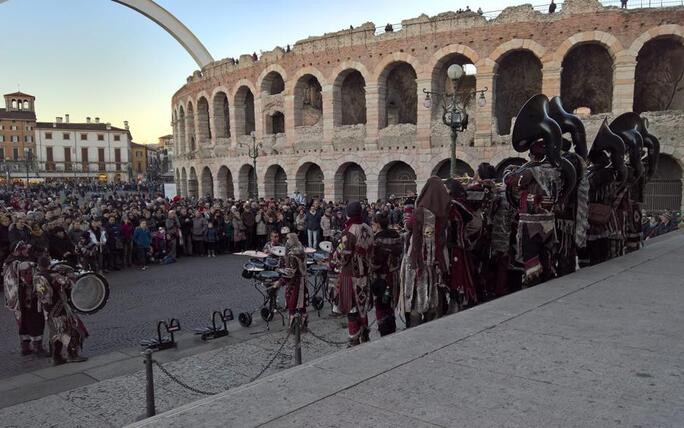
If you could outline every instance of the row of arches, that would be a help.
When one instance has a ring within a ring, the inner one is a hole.
[[[334,192],[340,200],[362,200],[368,198],[368,179],[366,171],[356,162],[346,162],[339,166],[328,178],[319,164],[312,162],[303,162],[290,177],[281,164],[273,164],[266,168],[263,178],[259,177],[262,182],[266,198],[284,198],[290,195],[296,190],[310,198],[331,198],[333,195],[326,195],[326,180],[331,179],[334,184]],[[194,167],[177,169],[176,173],[181,195],[193,197],[210,196],[225,199],[237,198],[245,200],[256,197],[257,179],[253,165],[245,164],[233,172],[226,166],[221,166],[215,173],[207,166],[198,171]],[[383,198],[392,196],[401,197],[417,192],[417,177],[415,169],[406,162],[395,160],[388,163],[381,168],[374,179],[380,186],[379,195]],[[431,174],[446,178],[450,172],[450,159],[440,161],[432,170]],[[459,174],[473,176],[473,168],[466,162],[458,160],[456,169]],[[502,168],[512,163],[521,165],[525,161],[520,158],[508,158],[500,164]]]
[[[378,118],[372,125],[379,129],[398,124],[417,124],[423,85],[434,91],[445,94],[445,100],[450,100],[453,88],[446,72],[451,63],[469,67],[473,71],[458,82],[457,92],[472,93],[483,73],[491,75],[490,103],[480,109],[491,109],[495,130],[500,136],[510,133],[512,122],[522,104],[533,94],[543,92],[545,81],[558,78],[560,84],[557,90],[570,110],[582,109],[593,114],[611,112],[615,107],[614,90],[625,78],[624,66],[632,67],[634,83],[632,104],[635,112],[684,109],[684,47],[681,28],[675,25],[663,30],[648,40],[640,40],[637,51],[626,50],[614,36],[603,32],[593,38],[572,36],[581,41],[564,44],[554,54],[532,40],[512,40],[496,49],[489,58],[481,59],[475,51],[463,45],[450,45],[435,53],[433,65],[425,66],[410,55],[395,53],[381,63],[371,75],[362,63],[345,62],[335,69],[329,79],[314,67],[305,67],[289,80],[285,69],[276,64],[265,69],[255,85],[244,78],[235,84],[232,91],[222,86],[216,88],[212,94],[201,92],[196,99],[188,99],[176,106],[173,113],[179,153],[197,150],[197,140],[208,145],[214,133],[216,138],[249,135],[259,127],[264,135],[284,133],[290,126],[299,127],[322,125],[324,114],[331,114],[333,127],[366,124],[368,117]],[[430,121],[440,121],[442,103],[432,102]],[[293,95],[294,109],[286,108],[285,95]],[[471,113],[478,109],[469,97],[465,106]],[[331,97],[324,97],[324,88],[329,82]],[[255,110],[255,97],[261,101],[261,112]],[[372,116],[368,108],[377,109]],[[626,61],[624,55],[634,58]]]

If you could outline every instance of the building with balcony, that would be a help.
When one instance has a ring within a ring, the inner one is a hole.
[[[442,123],[442,106],[451,98],[452,86],[446,71],[451,64],[459,64],[475,71],[459,81],[458,91],[486,90],[484,103],[470,99],[465,108],[471,120],[467,129],[458,135],[456,171],[470,175],[480,162],[489,162],[498,167],[526,162],[510,145],[510,133],[520,107],[532,94],[543,93],[550,97],[560,95],[568,110],[583,112],[590,144],[603,120],[633,110],[650,118],[651,132],[660,138],[662,150],[658,175],[648,186],[645,207],[651,209],[679,209],[682,205],[682,163],[684,159],[684,6],[635,9],[622,9],[592,0],[567,0],[556,14],[541,13],[529,5],[510,7],[493,16],[450,12],[404,20],[391,31],[381,31],[372,23],[299,41],[290,49],[275,48],[256,59],[249,55],[217,61],[195,72],[171,99],[175,148],[174,166],[179,192],[184,196],[212,195],[216,197],[248,199],[257,193],[267,198],[284,196],[298,190],[310,197],[320,196],[331,200],[378,199],[418,190],[431,175],[448,176],[450,169],[450,129]],[[254,137],[261,148],[256,172],[247,153]],[[426,103],[424,90],[444,93],[442,98]]]
[[[35,135],[38,165],[40,176],[47,179],[79,179],[98,180],[104,182],[127,182],[129,178],[129,154],[132,142],[132,138],[126,121],[123,128],[113,126],[109,123],[102,123],[98,117],[93,120],[89,117],[83,122],[77,123],[69,121],[69,114],[64,117],[58,117],[52,122],[38,122],[36,126]]]

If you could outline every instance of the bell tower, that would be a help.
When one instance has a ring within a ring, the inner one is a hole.
[[[19,92],[4,95],[6,110],[7,112],[24,111],[35,112],[35,97],[31,95],[25,93]]]

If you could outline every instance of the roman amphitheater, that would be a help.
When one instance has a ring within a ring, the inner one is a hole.
[[[385,31],[371,23],[303,40],[290,47],[264,52],[257,58],[249,55],[217,61],[195,72],[172,98],[172,119],[177,155],[174,161],[179,193],[185,196],[211,195],[222,198],[250,198],[258,191],[259,197],[282,197],[298,190],[310,197],[322,196],[329,200],[378,199],[417,190],[431,175],[448,176],[450,165],[450,129],[442,123],[444,99],[450,99],[453,89],[445,71],[452,64],[470,65],[471,74],[461,79],[457,89],[471,118],[468,129],[458,135],[457,171],[470,174],[484,160],[499,167],[524,161],[510,146],[510,134],[518,109],[527,98],[536,93],[561,96],[567,109],[583,114],[590,143],[601,121],[626,111],[642,112],[650,119],[651,131],[660,138],[662,149],[658,174],[647,190],[647,209],[680,209],[682,202],[682,163],[684,159],[684,6],[632,9],[606,8],[595,0],[567,0],[555,14],[541,12],[528,5],[507,8],[494,17],[468,12],[416,17]],[[248,151],[254,140],[260,147],[255,172]],[[426,103],[424,89],[444,94]],[[486,89],[484,102],[469,92]]]

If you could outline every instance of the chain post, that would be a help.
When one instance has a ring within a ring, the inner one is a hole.
[[[301,346],[301,316],[298,312],[295,316],[293,325],[295,338],[294,342],[295,342],[294,346],[295,348],[294,353],[295,361],[295,365],[301,365],[302,361]]]
[[[153,366],[152,363],[152,350],[148,349],[143,352],[144,358],[145,358],[144,363],[146,367],[146,417],[153,417],[156,413],[155,405],[154,388]]]

